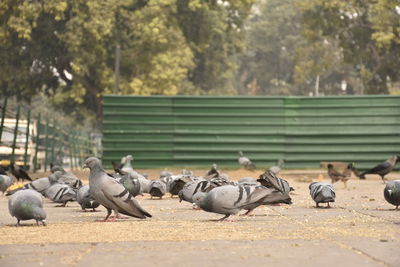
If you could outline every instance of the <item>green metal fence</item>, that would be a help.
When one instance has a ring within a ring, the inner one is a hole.
[[[65,168],[75,169],[80,168],[85,157],[95,154],[96,149],[96,145],[90,133],[86,132],[62,125],[62,122],[53,118],[48,114],[43,115],[39,113],[32,115],[30,108],[24,105],[16,103],[12,106],[9,105],[7,98],[1,100],[0,107],[1,112],[0,131],[0,156],[1,164],[6,166],[13,161],[20,165],[24,166],[32,171],[36,171],[40,169],[48,172],[50,163],[63,164]]]
[[[132,154],[135,159],[134,163],[136,167],[193,166],[209,165],[214,162],[224,166],[237,166],[238,151],[242,151],[258,165],[262,168],[270,166],[280,159],[285,159],[285,168],[318,168],[321,161],[338,161],[355,162],[360,169],[365,168],[382,161],[395,154],[400,154],[400,96],[343,96],[321,97],[231,97],[153,96],[149,97],[135,96],[111,96],[104,97],[103,144],[103,159],[107,167],[111,160],[117,160],[126,154]]]

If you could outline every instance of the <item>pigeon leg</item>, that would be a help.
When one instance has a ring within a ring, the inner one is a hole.
[[[17,222],[15,226],[17,227],[22,226],[20,224],[20,220],[18,219],[17,218]]]
[[[316,208],[319,208],[319,203],[316,203]]]
[[[331,208],[330,205],[329,201],[327,204],[327,208]]]
[[[95,208],[92,208],[92,212],[96,212]]]
[[[381,176],[383,183],[386,184],[386,179],[385,181],[384,176]]]
[[[240,215],[241,216],[256,216],[252,213],[254,209],[251,210],[249,210],[245,213]]]
[[[106,222],[110,216],[112,211],[110,210],[112,209],[107,209],[107,213],[106,217],[102,220],[95,220],[98,222]]]
[[[226,222],[232,221],[228,219],[230,216],[230,214],[227,215],[217,221],[223,222],[224,221],[228,221]]]

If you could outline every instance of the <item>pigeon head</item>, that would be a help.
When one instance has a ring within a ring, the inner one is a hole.
[[[94,157],[89,157],[89,158],[85,160],[83,167],[82,167],[83,169],[88,168],[91,170],[96,167],[100,166],[102,169],[101,165],[102,167],[100,160],[98,158]]]
[[[47,216],[46,213],[43,208],[39,207],[34,207],[33,210],[32,209],[34,219],[41,222],[45,227],[46,224],[46,220],[45,220]]]
[[[212,164],[211,169],[216,170],[217,168],[217,164],[213,163],[215,164]]]
[[[241,151],[237,152],[239,153],[239,156],[243,157],[243,152]]]
[[[333,165],[331,164],[329,164],[327,165],[328,169],[332,169],[333,167]]]
[[[133,160],[133,156],[131,155],[127,155],[125,160],[129,160],[132,161]]]
[[[400,162],[400,156],[398,154],[396,157],[396,163]]]
[[[274,190],[263,199],[268,203],[278,203],[293,204],[289,195],[281,192],[277,190]]]
[[[207,193],[203,192],[197,192],[197,193],[193,195],[192,199],[195,204],[200,207],[201,207],[201,204],[207,195]]]

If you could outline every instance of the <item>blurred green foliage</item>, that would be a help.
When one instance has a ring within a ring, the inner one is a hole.
[[[15,95],[20,99],[30,100],[34,95],[46,95],[55,106],[82,120],[93,114],[92,119],[100,118],[102,113],[102,95],[111,93],[143,95],[173,95],[180,94],[203,95],[232,95],[236,94],[261,95],[306,95],[312,91],[318,77],[321,92],[328,94],[378,93],[383,94],[393,92],[399,79],[400,67],[400,4],[398,0],[210,0],[69,0],[29,1],[1,0],[0,5],[0,89],[3,95]],[[115,52],[117,46],[121,46],[120,89],[115,92]],[[346,92],[341,89],[343,79],[348,83]]]

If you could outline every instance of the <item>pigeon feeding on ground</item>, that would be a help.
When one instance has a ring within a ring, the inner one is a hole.
[[[227,221],[229,217],[236,214],[243,209],[248,210],[245,215],[247,215],[258,206],[272,202],[277,203],[285,199],[291,199],[288,195],[280,192],[276,190],[268,189],[262,186],[257,186],[227,185],[212,189],[209,193],[199,192],[193,196],[193,202],[204,211],[226,215],[218,221]]]
[[[56,203],[62,203],[56,207],[65,207],[67,203],[68,202],[76,200],[76,189],[74,189],[68,185],[66,184],[62,184],[56,183],[52,185],[45,191],[45,197],[46,197]]]
[[[396,163],[400,161],[400,157],[398,156],[394,156],[389,159],[368,170],[361,173],[359,177],[361,178],[359,179],[365,179],[365,175],[368,174],[376,174],[380,175],[384,183],[385,183],[385,178],[384,180],[385,175],[386,175],[392,171],[396,164]]]
[[[179,202],[184,201],[191,203],[193,203],[193,196],[198,192],[208,192],[215,187],[208,181],[203,179],[199,179],[199,180],[189,182],[185,184],[183,188],[179,193]]]
[[[316,207],[318,208],[319,207],[319,203],[327,203],[327,207],[330,207],[330,202],[335,202],[335,192],[333,187],[331,184],[323,182],[314,182],[309,185],[310,194],[312,198],[316,203]]]
[[[252,170],[256,169],[256,168],[255,164],[252,163],[250,159],[244,156],[242,151],[239,152],[239,157],[238,161],[240,165],[244,167],[244,168],[248,170]]]
[[[152,180],[149,186],[149,193],[151,196],[151,198],[155,197],[159,197],[160,199],[164,196],[167,191],[166,183],[164,181],[160,180],[154,180],[153,182]]]
[[[43,203],[42,196],[37,192],[33,190],[28,189],[26,190],[22,190],[17,192],[9,199],[8,204],[10,215],[17,218],[17,226],[19,226],[21,220],[28,220],[35,219],[38,226],[41,221],[42,225],[46,225],[46,213],[43,208]]]
[[[6,175],[0,174],[0,190],[4,195],[4,193],[8,188],[9,187],[13,184],[13,179],[10,177]]]
[[[83,168],[89,168],[90,172],[89,179],[90,193],[97,202],[104,206],[107,210],[107,215],[103,221],[107,221],[110,216],[113,210],[115,214],[113,221],[118,218],[121,218],[119,213],[138,218],[143,219],[147,217],[152,217],[152,215],[145,211],[133,197],[124,186],[114,179],[107,175],[102,166],[100,160],[94,157],[86,158]]]
[[[12,174],[12,176],[13,174],[19,183],[20,179],[23,181],[26,180],[32,181],[32,179],[27,173],[21,166],[19,166],[13,162],[11,162],[10,166],[10,170]]]
[[[96,201],[94,199],[90,194],[89,189],[89,185],[84,185],[78,189],[76,196],[78,204],[80,205],[83,211],[86,211],[86,209],[92,209],[92,211],[96,211],[95,210],[100,204]]]
[[[395,181],[391,181],[387,182],[386,186],[384,190],[384,196],[386,200],[386,201],[395,206],[396,206],[395,210],[400,210],[399,208],[400,202],[400,180],[393,180]]]
[[[289,183],[285,180],[276,176],[273,172],[272,172],[268,170],[267,171],[260,175],[258,180],[256,181],[258,182],[262,185],[268,188],[274,188],[279,191],[283,193],[289,194],[289,192],[294,191],[294,188],[290,187]]]

